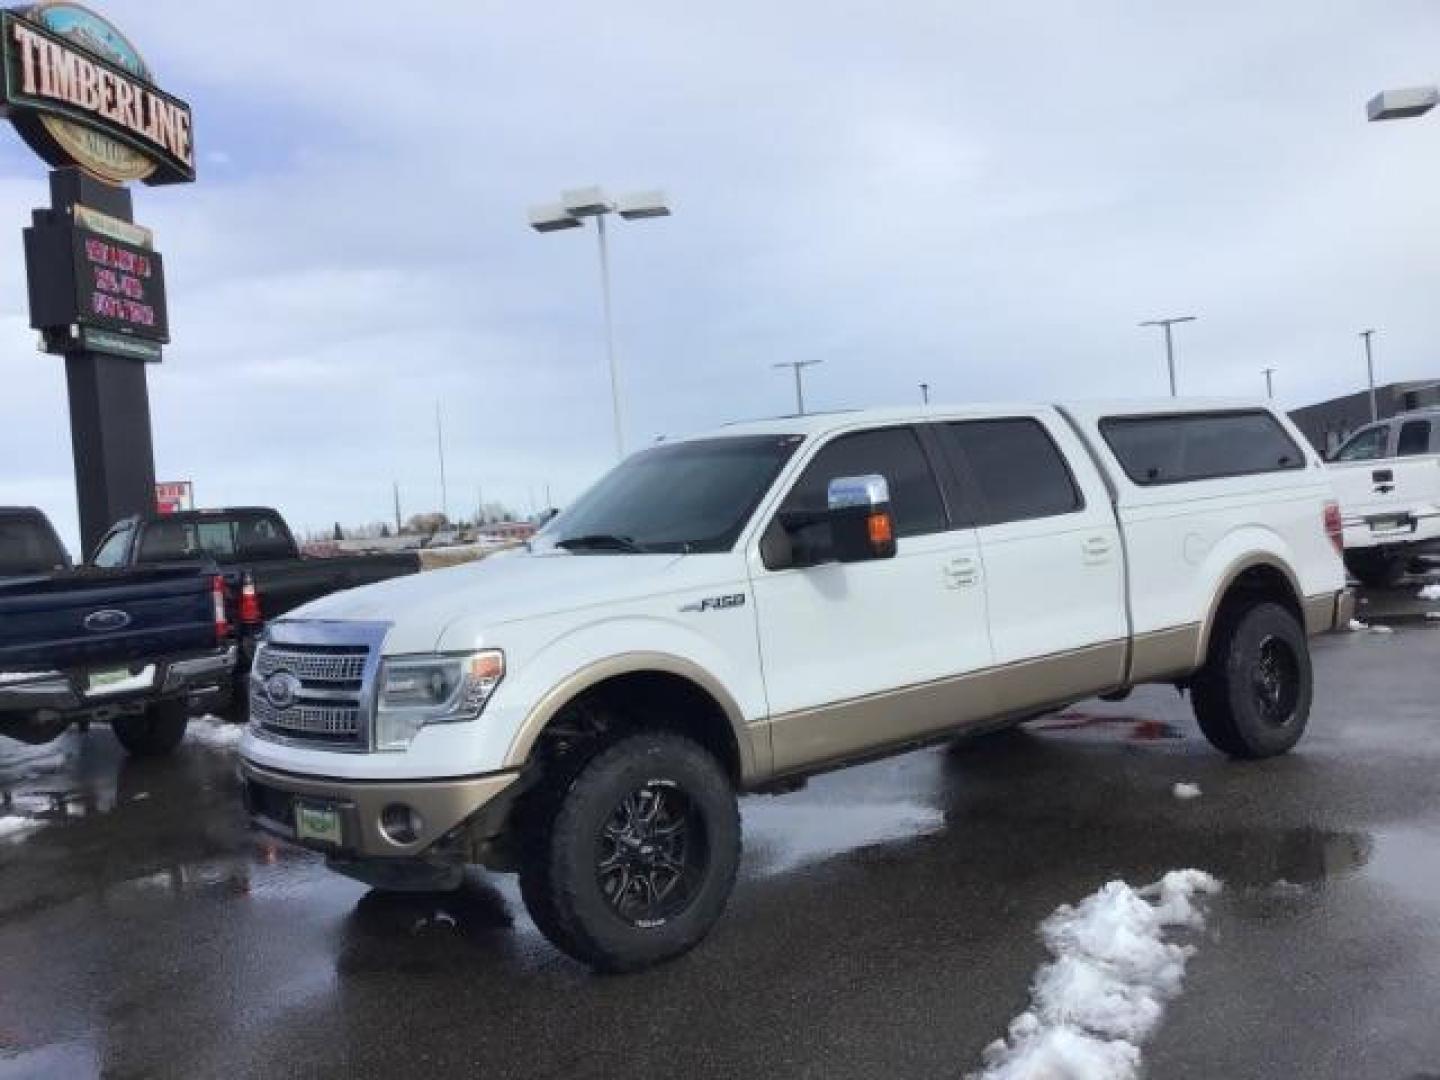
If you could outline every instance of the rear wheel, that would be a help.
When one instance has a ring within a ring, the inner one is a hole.
[[[119,716],[111,721],[112,732],[127,752],[135,756],[161,756],[171,753],[183,739],[188,723],[184,703],[177,701],[168,701],[150,705],[143,714]]]
[[[1285,753],[1297,743],[1306,728],[1312,697],[1312,672],[1307,637],[1294,615],[1279,604],[1266,602],[1226,612],[1215,629],[1207,662],[1192,684],[1193,705],[1200,727],[1213,746],[1232,757],[1262,758]]]
[[[1345,553],[1344,560],[1347,571],[1362,584],[1371,588],[1390,588],[1399,584],[1408,569],[1408,558],[1402,554],[1376,549],[1360,549]]]
[[[560,772],[535,793],[521,815],[521,894],[536,925],[557,948],[600,971],[636,970],[678,956],[699,943],[720,916],[731,892],[740,854],[740,826],[734,791],[721,765],[702,746],[677,734],[644,731],[620,738],[575,769]]]

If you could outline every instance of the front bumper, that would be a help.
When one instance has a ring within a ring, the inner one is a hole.
[[[80,717],[177,697],[187,697],[198,707],[229,694],[231,673],[236,665],[236,649],[232,646],[215,652],[153,661],[141,665],[134,688],[116,687],[93,690],[88,687],[88,672],[44,672],[9,676],[0,682],[0,713],[42,713]]]
[[[474,777],[438,780],[360,781],[298,775],[263,767],[241,758],[240,773],[246,806],[254,826],[297,844],[340,857],[411,859],[424,853],[462,825],[476,822],[481,839],[501,828],[519,772],[497,773]],[[296,836],[295,807],[297,799],[337,810],[342,831],[340,844],[321,843]],[[393,804],[403,805],[417,812],[423,825],[413,843],[397,843],[379,826],[383,809]]]

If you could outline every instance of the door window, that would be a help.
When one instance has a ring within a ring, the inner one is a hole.
[[[1334,460],[1343,462],[1371,460],[1384,457],[1388,432],[1388,427],[1383,424],[1362,429],[1340,448]]]
[[[116,568],[123,565],[125,554],[131,534],[131,530],[127,528],[114,531],[104,540],[94,556],[92,561],[95,566],[103,568]]]
[[[1397,456],[1411,456],[1430,453],[1431,431],[1431,422],[1427,420],[1411,420],[1404,423],[1400,430],[1396,452]]]
[[[969,465],[984,502],[984,512],[979,524],[995,524],[1071,513],[1082,508],[1084,503],[1067,465],[1053,439],[1040,423],[1030,418],[955,422],[946,426]]]

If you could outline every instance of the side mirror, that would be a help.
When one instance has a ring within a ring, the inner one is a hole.
[[[828,515],[830,522],[834,557],[841,562],[854,562],[895,557],[896,549],[888,483],[882,475],[871,475],[836,478],[828,486]]]

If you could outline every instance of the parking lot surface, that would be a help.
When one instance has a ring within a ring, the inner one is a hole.
[[[1318,642],[1312,728],[1294,753],[1265,763],[1230,763],[1199,738],[1186,701],[1169,688],[1145,688],[1123,703],[1085,703],[1016,733],[935,748],[819,778],[795,795],[746,799],[743,873],[728,913],[702,947],[676,963],[635,976],[595,977],[550,949],[526,918],[512,878],[477,878],[455,896],[391,898],[326,872],[320,859],[248,834],[238,803],[232,748],[206,727],[169,761],[128,761],[103,729],[43,748],[0,745],[0,812],[38,823],[0,839],[0,1077],[425,1076],[604,1077],[617,1076],[960,1077],[981,1067],[981,1052],[1027,1004],[1030,981],[1046,956],[1035,928],[1058,905],[1077,902],[1112,878],[1142,885],[1177,867],[1203,868],[1223,880],[1180,994],[1144,1051],[1147,1076],[1415,1078],[1440,1072],[1440,625],[1419,619],[1388,633],[1358,632]],[[1175,783],[1198,784],[1199,798],[1177,799]]]

